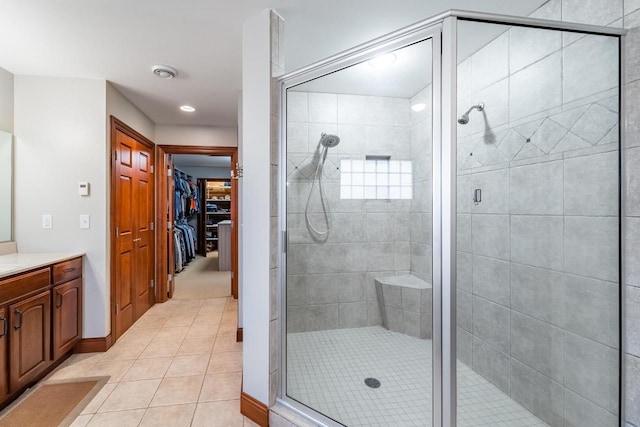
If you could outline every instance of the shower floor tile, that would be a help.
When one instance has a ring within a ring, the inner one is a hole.
[[[288,334],[287,387],[289,396],[347,426],[431,426],[432,371],[431,354],[431,340],[425,340],[390,331],[378,326],[373,327],[320,331]],[[462,427],[473,426],[511,426],[515,427],[546,426],[544,422],[536,417],[462,362],[458,361],[458,425]],[[381,388],[371,388],[364,384],[365,378],[375,378],[381,382]]]

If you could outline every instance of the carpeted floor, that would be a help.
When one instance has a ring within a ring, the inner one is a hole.
[[[209,252],[206,257],[199,256],[188,264],[185,269],[175,276],[175,287],[173,298],[178,299],[194,299],[213,298],[229,296],[231,293],[231,273],[228,271],[218,271],[218,254],[216,250],[215,252]]]

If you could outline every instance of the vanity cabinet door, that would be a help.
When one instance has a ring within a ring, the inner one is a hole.
[[[52,293],[53,301],[53,358],[56,360],[70,350],[71,350],[81,337],[82,278],[77,278],[61,285],[55,286]]]
[[[10,365],[10,388],[12,392],[17,390],[26,385],[51,364],[51,294],[49,290],[14,304],[9,307]]]
[[[8,341],[9,321],[7,309],[5,306],[4,308],[0,308],[0,401],[4,399],[9,393],[9,376],[8,353]]]

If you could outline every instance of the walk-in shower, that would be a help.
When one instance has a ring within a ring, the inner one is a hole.
[[[372,426],[620,426],[620,231],[621,145],[620,58],[622,29],[451,11],[357,47],[282,78],[280,225],[283,251],[280,255],[282,341],[279,371],[280,403],[325,425]],[[391,51],[396,59],[382,71],[367,61]]]

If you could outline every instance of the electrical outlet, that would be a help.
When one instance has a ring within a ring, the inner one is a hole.
[[[43,214],[42,217],[42,228],[45,229],[52,229],[52,215],[50,214]]]

